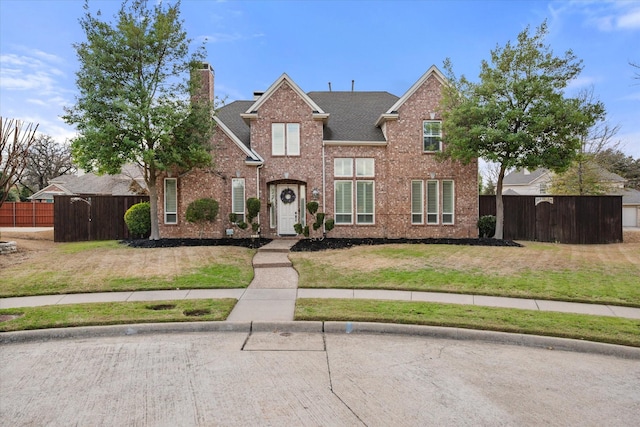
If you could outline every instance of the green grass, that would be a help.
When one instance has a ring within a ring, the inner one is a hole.
[[[236,299],[201,299],[199,300],[186,300],[142,302],[92,303],[86,304],[58,305],[0,310],[0,315],[19,315],[16,319],[0,322],[0,332],[24,330],[119,324],[165,322],[221,321],[226,319],[236,303]],[[195,311],[200,312],[192,315],[187,314]],[[166,309],[153,309],[164,307]],[[174,306],[170,308],[165,306]]]
[[[117,241],[112,241],[96,241],[80,242],[66,243],[60,244],[59,249],[61,253],[68,255],[81,253],[81,252],[99,249],[113,249],[123,246]]]
[[[638,270],[621,268],[604,271],[602,269],[585,267],[581,270],[541,271],[526,270],[508,275],[499,275],[476,270],[462,270],[435,268],[382,268],[371,271],[363,272],[353,269],[336,268],[325,264],[319,265],[311,259],[294,259],[294,266],[299,273],[299,287],[306,288],[388,289],[392,290],[429,291],[476,294],[495,296],[560,300],[578,302],[612,304],[640,307],[640,286],[638,286]]]
[[[621,318],[514,309],[505,309],[471,306],[414,302],[340,299],[298,299],[296,305],[295,320],[380,322],[455,327],[560,337],[586,340],[640,347],[640,320],[625,319]]]
[[[46,258],[9,267],[4,271],[0,271],[0,298],[39,295],[148,290],[245,288],[249,285],[254,276],[251,260],[255,251],[234,248],[233,251],[221,252],[220,256],[211,256],[199,265],[184,268],[176,275],[162,275],[137,274],[137,265],[142,270],[146,266],[148,249],[135,249],[122,245],[115,241],[62,243]],[[164,257],[156,255],[155,262],[172,262],[170,249],[158,249],[162,251],[167,251]],[[104,266],[99,263],[106,259],[110,260]],[[89,265],[83,265],[83,260],[91,260]],[[119,265],[132,268],[125,268],[119,272]]]

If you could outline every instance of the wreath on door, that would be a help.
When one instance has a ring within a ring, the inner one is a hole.
[[[292,203],[295,201],[296,197],[295,193],[292,189],[288,188],[281,192],[280,198],[283,203],[288,204]]]

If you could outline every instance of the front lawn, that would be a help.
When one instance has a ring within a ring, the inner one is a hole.
[[[211,246],[141,249],[132,248],[114,241],[62,243],[53,245],[46,251],[35,251],[2,256],[5,264],[0,271],[0,297],[72,293],[150,290],[185,288],[246,288],[253,278],[252,258],[256,250],[241,247]],[[9,264],[6,260],[16,260]]]
[[[524,247],[486,247],[439,245],[405,245],[361,246],[348,249],[308,253],[291,253],[290,257],[300,275],[299,288],[314,288],[382,289],[463,293],[511,297],[545,299],[632,306],[640,307],[640,244],[590,245],[566,245],[526,242]]]

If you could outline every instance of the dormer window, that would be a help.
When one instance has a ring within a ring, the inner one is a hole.
[[[272,123],[272,155],[277,156],[282,156],[286,155],[293,156],[300,156],[300,123]]]
[[[426,121],[423,121],[423,152],[438,152],[442,149],[441,145],[442,133],[442,122],[434,120],[430,120]]]

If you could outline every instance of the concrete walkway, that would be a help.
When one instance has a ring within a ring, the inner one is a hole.
[[[298,275],[288,258],[289,249],[295,244],[296,240],[275,240],[259,249],[253,259],[254,278],[247,289],[204,289],[68,294],[7,298],[0,299],[0,309],[81,303],[199,299],[236,298],[238,302],[228,318],[228,322],[263,321],[290,321],[294,319],[295,302],[297,298],[322,298],[369,299],[428,302],[560,312],[640,319],[640,308],[635,308],[601,304],[586,304],[556,301],[431,292],[347,289],[298,289]]]

